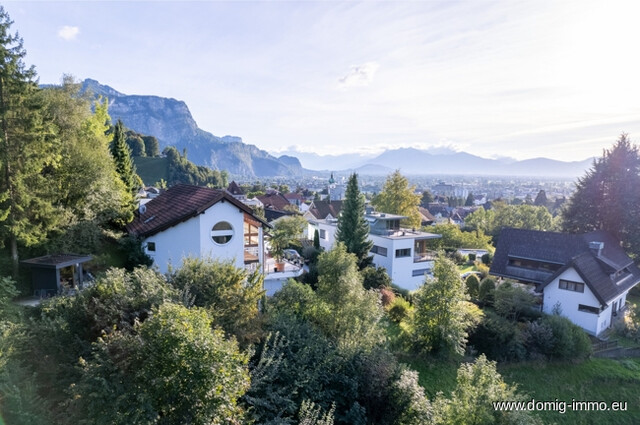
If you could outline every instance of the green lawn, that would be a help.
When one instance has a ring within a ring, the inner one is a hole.
[[[498,369],[507,383],[518,385],[518,392],[540,401],[553,401],[557,399],[569,403],[574,399],[580,401],[605,401],[609,403],[616,401],[627,402],[628,410],[624,412],[573,412],[568,407],[565,414],[550,411],[537,413],[545,424],[555,423],[559,425],[606,424],[640,424],[640,359],[624,359],[620,360],[600,359],[592,359],[579,364],[565,363],[524,363],[500,365]]]
[[[146,186],[152,185],[161,180],[161,179],[168,180],[168,162],[167,158],[147,157],[134,157],[134,162],[136,166],[137,173],[141,178]]]
[[[564,414],[552,411],[536,412],[545,424],[569,425],[606,424],[627,425],[640,424],[640,359],[622,359],[618,360],[594,358],[578,364],[554,362],[526,362],[507,364],[498,364],[498,370],[509,385],[517,385],[518,393],[526,395],[529,401],[532,397],[537,401],[564,401],[570,404],[572,400],[585,401],[627,402],[627,411],[621,412],[606,411],[602,412],[574,412],[568,408]],[[425,389],[426,394],[432,401],[438,392],[443,392],[445,396],[449,395],[456,385],[457,370],[462,360],[445,360],[428,356],[415,355],[403,350],[399,342],[400,328],[392,322],[387,322],[387,336],[398,360],[419,372],[419,382]]]

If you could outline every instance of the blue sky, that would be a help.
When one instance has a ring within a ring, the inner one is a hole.
[[[486,157],[507,156],[522,159],[542,156],[564,160],[580,160],[601,154],[623,131],[640,142],[640,59],[638,53],[640,1],[498,1],[476,0],[472,1],[276,2],[94,2],[4,1],[4,5],[25,43],[28,64],[35,64],[41,83],[57,83],[66,72],[80,79],[93,78],[124,93],[172,97],[186,102],[200,127],[218,136],[232,134],[271,152],[300,151],[333,154],[353,152],[372,153],[388,148],[445,146]]]

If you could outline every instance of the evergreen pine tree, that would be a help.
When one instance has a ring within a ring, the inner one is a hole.
[[[132,194],[140,185],[140,179],[136,173],[134,164],[131,157],[131,152],[127,144],[124,126],[121,120],[117,121],[114,131],[114,138],[111,147],[111,152],[116,166],[116,170],[121,179]]]
[[[344,243],[348,252],[355,254],[358,260],[358,265],[361,270],[371,263],[372,258],[368,254],[374,243],[368,239],[369,231],[369,226],[364,216],[365,212],[365,200],[358,187],[357,174],[354,173],[350,176],[345,194],[341,214],[338,221],[336,236],[336,240]]]
[[[536,197],[534,201],[534,205],[537,206],[546,206],[548,202],[545,190],[540,190]]]
[[[59,142],[46,129],[42,112],[43,102],[37,85],[35,69],[31,67],[27,68],[23,61],[26,54],[20,37],[9,32],[12,21],[2,6],[0,6],[0,206],[0,246],[8,244],[10,250],[13,276],[17,277],[19,263],[18,244],[29,246],[39,243],[47,237],[48,232],[59,224],[61,215],[56,211],[54,191],[46,177],[58,167]]]
[[[474,204],[475,199],[473,193],[469,193],[467,197],[464,205],[467,206],[473,206]]]
[[[602,229],[609,232],[620,240],[627,252],[636,258],[640,258],[640,188],[640,152],[639,147],[631,143],[626,134],[622,134],[618,140],[610,150],[605,150],[601,158],[596,159],[587,174],[578,180],[575,192],[571,198],[568,206],[563,212],[563,227],[565,231],[580,233]]]

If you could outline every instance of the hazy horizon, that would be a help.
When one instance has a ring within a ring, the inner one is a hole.
[[[91,78],[126,94],[156,95],[184,100],[201,129],[219,136],[233,135],[270,152],[314,152],[321,155],[351,153],[369,154],[402,147],[449,148],[487,158],[510,157],[518,160],[541,157],[575,162],[600,155],[625,131],[634,140],[640,132],[640,86],[635,80],[634,41],[640,38],[640,29],[634,20],[640,10],[640,4],[618,1],[594,1],[332,2],[51,2],[8,1],[4,4],[25,44],[28,65],[35,65],[41,83],[58,83],[66,72],[80,79]]]

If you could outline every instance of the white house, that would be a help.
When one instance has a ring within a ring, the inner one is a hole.
[[[607,232],[597,231],[585,234],[571,234],[506,228],[502,230],[491,268],[490,273],[497,276],[506,277],[537,285],[536,290],[542,293],[543,311],[550,314],[556,310],[592,335],[598,335],[610,326],[625,306],[628,291],[640,282],[640,270],[626,254],[616,239]]]
[[[373,257],[373,264],[379,267],[385,267],[393,283],[405,289],[414,290],[423,284],[426,276],[431,276],[436,254],[428,249],[428,240],[442,237],[439,235],[400,227],[400,221],[408,217],[390,214],[372,212],[364,215],[370,226],[369,239],[374,242],[370,253]],[[329,214],[325,220],[307,216],[310,226],[318,230],[320,245],[325,249],[331,249],[335,243],[338,219]],[[314,232],[309,232],[311,236]]]
[[[179,267],[183,258],[189,256],[214,258],[224,260],[231,260],[240,268],[254,269],[261,268],[264,263],[264,248],[263,233],[268,224],[254,215],[252,210],[226,191],[182,184],[170,188],[140,208],[136,213],[134,220],[126,227],[129,233],[140,238],[144,249],[161,272],[167,272],[168,266]]]

